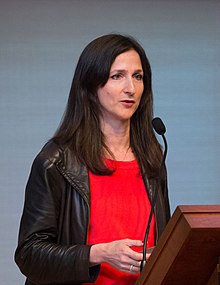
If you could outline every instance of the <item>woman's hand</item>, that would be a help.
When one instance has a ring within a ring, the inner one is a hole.
[[[132,273],[136,274],[136,273],[140,272],[140,265],[143,255],[141,252],[137,252],[131,249],[131,247],[138,247],[143,246],[143,242],[139,240],[123,239],[124,240],[119,240],[107,243],[98,244],[92,245],[90,253],[90,261],[91,265],[105,263],[107,263],[113,267],[121,271]],[[150,254],[147,254],[147,259],[149,258]]]

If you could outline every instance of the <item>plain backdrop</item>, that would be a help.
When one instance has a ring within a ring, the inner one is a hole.
[[[1,231],[0,244],[0,280],[3,285],[23,284],[24,278],[12,260],[17,241],[18,228],[23,204],[25,186],[33,159],[47,140],[52,136],[60,121],[65,107],[75,66],[82,49],[93,39],[106,33],[117,32],[134,36],[144,47],[151,63],[153,75],[154,105],[155,116],[160,116],[166,125],[167,130],[166,135],[169,147],[167,161],[169,184],[169,191],[172,213],[179,204],[220,204],[220,177],[219,173],[220,155],[220,134],[219,130],[220,112],[220,1],[192,1],[172,1],[110,0],[106,1],[94,0],[73,1],[69,0],[0,0],[0,188],[0,227]]]

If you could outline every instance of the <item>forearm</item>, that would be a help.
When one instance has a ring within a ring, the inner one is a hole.
[[[104,257],[103,257],[105,253],[105,244],[95,244],[97,245],[92,245],[90,251],[90,256],[89,260],[90,262],[90,266],[94,266],[100,264],[104,262]]]
[[[66,283],[71,281],[80,282],[88,282],[94,279],[94,275],[98,274],[97,269],[89,269],[89,262],[90,246],[86,245],[65,246],[59,245],[43,240],[41,236],[33,237],[22,245],[17,248],[15,255],[15,260],[23,274],[29,279],[33,282],[40,284],[52,283],[55,282]]]

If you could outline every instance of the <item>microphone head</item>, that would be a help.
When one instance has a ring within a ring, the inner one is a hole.
[[[164,135],[166,131],[166,128],[162,121],[159,117],[155,117],[152,121],[152,124],[155,131],[160,135]]]

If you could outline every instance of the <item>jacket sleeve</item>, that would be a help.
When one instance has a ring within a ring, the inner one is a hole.
[[[64,187],[65,181],[56,168],[54,163],[46,159],[40,154],[35,160],[32,166],[31,172],[26,187],[24,207],[20,225],[18,245],[15,254],[15,261],[24,275],[32,282],[38,284],[65,284],[89,282],[94,282],[97,277],[99,270],[99,266],[89,267],[89,262],[90,246],[84,244],[62,245],[57,243],[59,214],[61,197],[61,191]]]
[[[156,220],[157,228],[156,234],[157,240],[159,239],[167,224],[170,218],[170,208],[168,191],[167,180],[167,172],[166,167],[163,167],[160,178],[151,180],[151,183],[153,191],[153,195],[157,195],[155,209]]]
[[[161,184],[162,191],[164,200],[165,210],[166,223],[168,223],[169,220],[171,215],[170,211],[170,207],[168,191],[168,187],[167,174],[167,169],[165,165],[163,172],[163,178]]]

